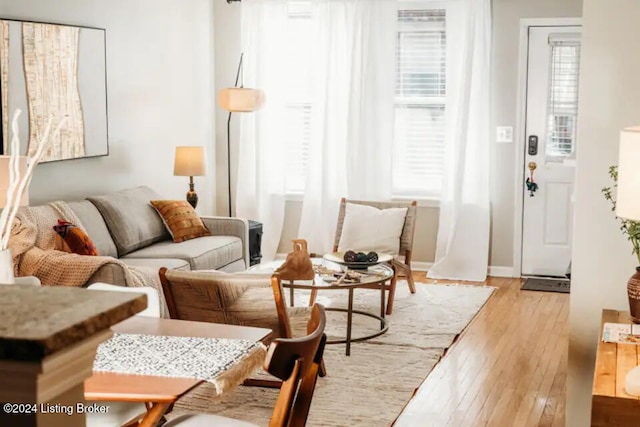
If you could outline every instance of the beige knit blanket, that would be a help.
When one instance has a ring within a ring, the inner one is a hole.
[[[106,264],[119,264],[125,273],[126,286],[131,287],[150,286],[157,290],[161,296],[161,312],[165,305],[158,273],[155,269],[128,266],[115,258],[103,256],[84,256],[56,250],[56,232],[52,229],[59,219],[66,220],[86,231],[80,220],[65,202],[58,201],[45,205],[33,207],[21,207],[14,222],[9,242],[9,247],[13,257],[15,276],[37,276],[43,285],[60,286],[72,286],[81,287],[85,285],[96,271]]]

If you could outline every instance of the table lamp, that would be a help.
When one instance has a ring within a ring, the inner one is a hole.
[[[638,166],[640,159],[640,126],[626,128],[621,131],[620,137],[617,190],[616,209],[616,215],[621,218],[634,221],[640,220],[640,169]],[[637,366],[628,372],[625,378],[625,391],[632,396],[640,396],[640,366]],[[635,303],[630,294],[629,299],[630,306]],[[635,275],[629,281],[628,288],[632,285]]]
[[[616,213],[618,217],[636,221],[640,219],[640,126],[626,128],[621,131],[619,151],[618,178]]]
[[[186,195],[186,199],[192,206],[195,210],[198,200],[198,198],[196,191],[195,193],[193,176],[202,176],[206,174],[206,165],[205,160],[204,147],[200,146],[178,146],[175,151],[174,176],[190,176],[189,189]]]
[[[8,192],[10,185],[10,162],[11,156],[2,155],[0,158],[0,211],[6,208],[10,216],[12,209],[16,204],[16,199],[8,206],[9,201]],[[10,249],[0,250],[0,284],[13,284],[19,282],[14,278],[13,263]],[[25,175],[27,168],[27,157],[22,156],[18,157],[19,176],[22,177]],[[29,204],[28,185],[24,190],[21,198],[17,204],[19,206],[25,206]],[[11,227],[9,226],[7,231],[10,235]],[[14,198],[17,193],[17,187],[14,193]],[[0,225],[4,231],[5,225]],[[7,220],[5,224],[12,224]]]
[[[6,206],[7,202],[7,194],[9,187],[9,166],[10,156],[2,155],[0,158],[0,210]],[[20,156],[19,161],[19,167],[20,175],[23,176],[27,168],[27,157],[23,156]],[[19,203],[20,206],[25,206],[29,204],[28,186],[27,185]]]

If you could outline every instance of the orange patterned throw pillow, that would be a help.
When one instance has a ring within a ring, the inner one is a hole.
[[[206,236],[211,236],[211,234],[191,205],[185,200],[153,200],[149,203],[154,207],[161,217],[166,227],[172,236],[174,242],[177,243],[196,238]]]
[[[80,255],[98,256],[98,252],[96,247],[93,242],[83,230],[70,222],[59,219],[57,225],[53,226],[54,231],[62,238],[72,253]]]

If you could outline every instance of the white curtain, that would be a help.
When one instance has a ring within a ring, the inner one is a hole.
[[[264,261],[269,261],[275,256],[283,227],[285,200],[284,160],[285,156],[284,136],[283,132],[287,119],[286,110],[283,97],[277,95],[284,93],[287,83],[281,67],[286,61],[286,30],[288,15],[288,0],[244,0],[242,4],[241,19],[242,48],[244,53],[244,87],[259,88],[266,93],[265,107],[256,113],[237,113],[241,118],[236,193],[236,216],[258,220],[263,223],[262,252]]]
[[[311,122],[311,136],[306,184],[298,236],[308,241],[310,250],[321,253],[331,251],[335,230],[340,197],[386,200],[390,198],[391,169],[394,115],[395,65],[394,61],[397,32],[397,0],[312,0],[313,43],[309,48],[313,53],[313,92]]]
[[[491,0],[456,0],[447,3],[447,130],[445,172],[440,209],[440,218],[436,250],[436,262],[428,273],[428,277],[461,280],[482,281],[486,279],[488,260],[490,223],[489,176],[489,107],[491,28]]]

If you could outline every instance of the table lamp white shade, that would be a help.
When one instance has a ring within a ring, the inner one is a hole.
[[[264,101],[264,95],[263,91],[257,89],[234,87],[232,88],[227,88],[220,91],[218,100],[221,107],[226,110],[232,112],[252,112],[258,110],[262,105]]]
[[[640,126],[626,128],[621,131],[620,138],[618,170],[618,179],[616,213],[617,217],[633,220],[640,220]]]
[[[7,201],[7,192],[9,188],[10,180],[9,163],[10,165],[10,156],[1,155],[0,158],[0,208],[5,208]],[[23,176],[27,168],[27,157],[23,156],[19,156],[19,166],[20,176]],[[25,206],[29,204],[28,186],[24,192],[19,204],[21,206]]]
[[[178,146],[175,151],[174,174],[176,176],[202,176],[206,174],[206,167],[204,146]]]

